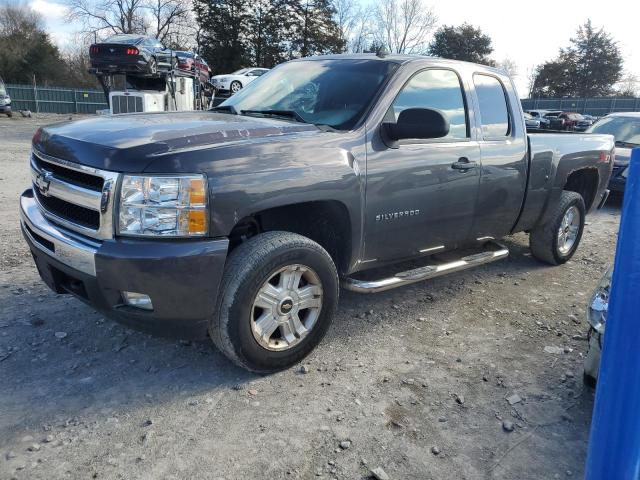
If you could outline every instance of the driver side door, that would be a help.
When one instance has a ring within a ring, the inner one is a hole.
[[[480,156],[479,144],[471,135],[467,96],[463,83],[456,71],[446,68],[427,68],[416,73],[406,82],[387,110],[383,122],[395,122],[402,110],[409,108],[426,108],[439,110],[448,120],[451,127],[448,135],[442,138],[423,140],[400,140],[396,148],[391,148],[382,141],[379,132],[371,136],[367,146],[366,205],[365,218],[365,262],[390,261],[420,255],[427,255],[455,247],[469,238],[475,211],[479,186]],[[459,168],[461,164],[469,165],[467,169]]]

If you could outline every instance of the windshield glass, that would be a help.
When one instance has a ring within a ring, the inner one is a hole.
[[[142,37],[135,35],[115,35],[106,39],[104,43],[111,43],[134,44],[140,41]]]
[[[623,142],[640,146],[640,118],[616,116],[602,119],[592,127],[591,133],[610,134],[614,136],[616,142]]]
[[[396,63],[371,59],[342,59],[340,60],[309,60],[286,63],[266,73],[221,104],[220,107],[232,107],[236,112],[269,110],[294,112],[296,117],[310,123],[327,125],[336,129],[347,130],[353,127],[369,106],[383,83],[398,68]]]
[[[0,83],[0,96],[6,96],[7,94],[5,86],[3,82],[1,80]]]

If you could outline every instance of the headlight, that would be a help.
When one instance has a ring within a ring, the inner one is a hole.
[[[587,320],[590,324],[598,333],[603,334],[607,318],[609,298],[611,285],[612,268],[610,268],[603,277],[592,295],[591,300],[587,309]]]
[[[201,236],[206,235],[208,227],[206,178],[202,175],[192,175],[172,177],[168,176],[134,176],[124,175],[120,194],[118,232],[120,235],[141,236]]]

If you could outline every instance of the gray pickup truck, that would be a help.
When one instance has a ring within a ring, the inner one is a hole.
[[[555,266],[572,258],[581,238],[586,212],[603,204],[613,163],[614,141],[608,134],[526,134],[520,103],[511,80],[500,71],[481,65],[417,56],[337,55],[302,59],[283,63],[211,111],[120,115],[92,118],[40,128],[34,136],[30,161],[33,184],[20,198],[22,229],[42,279],[56,292],[74,294],[106,315],[133,327],[185,338],[208,336],[231,360],[253,371],[268,372],[288,367],[306,356],[326,333],[338,304],[339,286],[358,292],[382,291],[506,257],[509,251],[494,239],[517,232],[529,231],[532,255]],[[408,270],[390,266],[410,259],[422,262]]]

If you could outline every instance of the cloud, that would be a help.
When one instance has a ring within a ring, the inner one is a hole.
[[[29,3],[29,7],[35,11],[49,18],[59,19],[64,17],[68,12],[68,8],[65,6],[58,3],[52,2],[45,0],[34,0]]]

